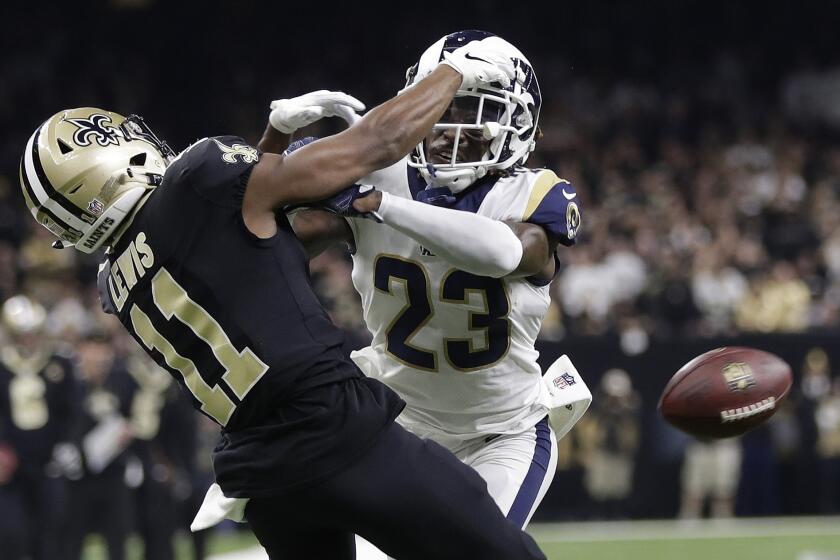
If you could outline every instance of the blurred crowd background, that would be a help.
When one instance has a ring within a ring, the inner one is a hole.
[[[175,388],[138,354],[133,341],[100,311],[94,284],[98,258],[50,248],[50,235],[28,216],[19,191],[17,167],[23,146],[34,127],[61,108],[91,105],[143,116],[178,151],[202,136],[234,133],[256,143],[266,122],[268,101],[317,89],[343,89],[373,106],[402,88],[404,72],[437,37],[461,28],[483,28],[502,35],[525,51],[535,68],[545,97],[540,122],[543,136],[528,166],[551,168],[574,184],[582,197],[583,227],[576,247],[559,251],[563,266],[552,286],[552,306],[541,333],[543,360],[568,352],[593,389],[596,401],[580,426],[564,442],[559,474],[536,519],[809,514],[840,512],[840,380],[834,373],[840,329],[840,23],[840,8],[829,2],[785,4],[678,2],[560,3],[542,8],[473,1],[437,6],[350,6],[326,13],[310,7],[247,2],[166,3],[149,0],[116,0],[50,9],[17,5],[6,9],[0,67],[0,301],[23,293],[47,311],[36,340],[5,330],[3,348],[38,346],[56,366],[46,389],[21,384],[1,364],[4,414],[15,417],[13,401],[47,394],[52,420],[24,416],[23,426],[57,425],[45,438],[56,449],[31,451],[0,430],[0,510],[26,509],[20,527],[0,528],[7,535],[41,535],[61,525],[76,539],[95,529],[118,540],[129,531],[141,531],[150,551],[186,525],[212,476],[208,463],[215,433],[181,403]],[[658,392],[678,366],[700,352],[734,342],[778,352],[792,364],[797,384],[789,403],[768,426],[743,439],[715,444],[694,442],[664,425],[654,413]],[[348,347],[359,347],[369,339],[349,277],[351,261],[338,247],[312,261],[313,282],[336,322],[348,331]],[[60,445],[95,431],[116,449],[98,471]],[[61,415],[75,406],[87,420],[71,429]],[[304,133],[329,134],[339,124],[325,122]],[[168,558],[164,545],[148,558]],[[61,511],[72,513],[69,525],[58,516]],[[45,511],[36,525],[22,526]]]

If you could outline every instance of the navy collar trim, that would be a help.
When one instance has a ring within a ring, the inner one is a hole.
[[[454,195],[456,199],[455,203],[448,208],[475,213],[479,208],[497,180],[497,178],[489,175],[478,180],[472,185],[463,191]],[[409,190],[413,199],[416,200],[418,193],[426,189],[427,184],[420,174],[418,169],[407,166],[407,174]]]

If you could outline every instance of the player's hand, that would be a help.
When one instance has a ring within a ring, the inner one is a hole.
[[[381,193],[372,186],[354,184],[329,198],[306,205],[346,217],[357,217],[370,218],[382,222],[376,213],[381,199]]]
[[[451,52],[444,52],[444,60],[440,63],[449,65],[463,75],[461,89],[473,88],[477,85],[498,82],[505,88],[509,86],[511,81],[516,75],[512,59],[504,53],[486,46],[482,46],[479,42],[473,41]]]
[[[359,118],[356,112],[365,110],[365,105],[355,98],[342,92],[336,92],[325,90],[318,90],[294,98],[275,100],[271,102],[269,120],[270,124],[281,133],[290,134],[296,130],[311,124],[325,117],[338,116],[342,118],[352,126]]]

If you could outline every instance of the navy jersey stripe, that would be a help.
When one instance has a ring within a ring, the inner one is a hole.
[[[530,467],[507,515],[507,519],[519,527],[524,526],[533,507],[546,476],[551,461],[551,435],[547,417],[536,424],[536,439],[534,452]]]
[[[456,195],[456,202],[451,208],[458,210],[476,213],[494,185],[497,179],[496,177],[487,176],[476,181],[475,183]]]
[[[455,203],[446,207],[454,209],[473,213],[477,212],[484,200],[491,190],[497,179],[496,177],[486,176],[480,179],[463,191],[454,195],[456,200]],[[422,191],[426,189],[427,185],[420,174],[419,170],[411,167],[407,167],[407,174],[409,190],[413,200],[417,200],[417,195]]]

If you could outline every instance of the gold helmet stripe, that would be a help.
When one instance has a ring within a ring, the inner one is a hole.
[[[53,188],[43,171],[42,167],[40,168],[41,174],[39,175],[35,162],[40,167],[40,162],[37,152],[37,139],[43,127],[39,127],[28,141],[24,155],[24,165],[22,174],[27,181],[33,196],[32,201],[44,211],[48,210],[58,218],[56,222],[68,225],[68,229],[83,231],[87,230],[91,224],[75,215],[82,211],[65,198]],[[75,209],[75,213],[70,211],[68,207]],[[47,188],[53,195],[48,195]],[[45,181],[40,180],[42,175]]]

